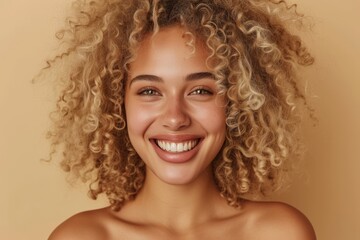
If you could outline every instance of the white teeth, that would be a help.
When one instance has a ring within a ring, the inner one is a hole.
[[[171,150],[169,151],[173,152],[176,152],[177,148],[177,144],[175,143],[171,143]]]
[[[157,145],[163,150],[165,151],[172,152],[183,152],[188,151],[192,149],[197,145],[198,141],[199,140],[192,140],[184,142],[177,143],[173,142],[169,142],[161,140],[156,140]]]
[[[188,143],[185,143],[183,146],[183,151],[188,151],[189,147],[188,148]]]
[[[183,152],[183,147],[184,149],[183,144],[177,144],[177,148],[176,151],[179,152]]]

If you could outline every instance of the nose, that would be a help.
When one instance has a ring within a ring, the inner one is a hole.
[[[190,117],[188,113],[183,99],[177,97],[173,97],[168,99],[167,100],[163,110],[162,119],[162,125],[170,130],[175,131],[181,130],[185,128],[190,125],[191,121]]]

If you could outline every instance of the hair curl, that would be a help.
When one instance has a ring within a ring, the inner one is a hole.
[[[225,143],[219,155],[212,163],[214,177],[220,193],[232,206],[239,206],[242,196],[253,195],[278,187],[288,159],[297,158],[298,148],[297,139],[294,135],[298,122],[295,112],[296,99],[305,99],[298,86],[295,68],[297,64],[308,65],[313,64],[313,59],[298,36],[291,34],[287,25],[294,22],[302,23],[302,16],[297,13],[295,5],[287,5],[286,1],[266,0],[184,0],[179,1],[167,0],[77,0],[73,5],[74,15],[68,18],[66,26],[57,35],[64,48],[57,56],[48,61],[48,68],[55,68],[58,63],[62,63],[62,72],[57,78],[63,85],[54,111],[51,115],[53,126],[48,135],[52,144],[53,151],[59,151],[63,153],[61,164],[65,171],[70,171],[85,181],[90,181],[90,193],[94,199],[101,193],[105,193],[114,209],[120,209],[123,204],[134,198],[141,187],[145,178],[145,166],[130,143],[125,122],[124,95],[124,88],[127,75],[127,64],[131,62],[135,55],[140,42],[149,33],[155,34],[162,27],[180,25],[205,43],[210,52],[208,59],[218,81],[221,92],[227,98],[226,115],[227,130]]]

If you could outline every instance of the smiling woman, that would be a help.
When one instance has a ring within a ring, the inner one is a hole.
[[[141,159],[145,162],[147,170],[147,181],[155,174],[158,179],[170,184],[185,184],[201,178],[205,173],[209,182],[211,174],[206,173],[210,170],[210,162],[216,157],[224,142],[226,129],[225,120],[225,109],[224,96],[218,94],[218,88],[211,69],[206,64],[207,54],[201,46],[199,41],[194,51],[187,45],[184,36],[187,30],[176,25],[162,29],[154,36],[148,36],[141,43],[136,58],[129,65],[129,79],[125,92],[125,104],[127,128],[130,140]],[[213,121],[208,120],[214,116]]]
[[[301,16],[283,1],[238,0],[228,1],[187,0],[181,1],[151,0],[100,1],[77,1],[74,5],[75,13],[59,36],[67,49],[49,63],[49,70],[56,68],[58,63],[68,64],[68,70],[58,77],[64,83],[53,118],[55,124],[49,135],[55,150],[62,145],[64,169],[90,182],[90,193],[93,198],[104,192],[110,201],[110,207],[77,214],[64,222],[51,234],[50,239],[172,239],[284,239],[316,239],[310,222],[297,210],[283,203],[257,202],[249,200],[279,187],[283,181],[283,176],[289,161],[298,157],[298,146],[295,134],[298,110],[297,103],[300,98],[306,106],[305,98],[299,90],[295,70],[295,64],[309,65],[314,61],[298,37],[289,33],[285,25],[295,21],[301,23]]]

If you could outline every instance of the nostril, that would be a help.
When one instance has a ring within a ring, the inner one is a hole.
[[[191,119],[189,115],[186,110],[185,106],[182,105],[180,101],[169,101],[165,109],[164,113],[162,117],[163,126],[164,126],[173,130],[181,129],[186,127],[190,125],[191,123]]]
[[[191,121],[190,122],[190,118],[186,115],[181,115],[177,114],[179,115],[169,115],[164,117],[163,121],[163,125],[166,127],[173,129],[180,129],[189,126]]]
[[[163,126],[164,126],[171,129],[175,130],[182,129],[190,125],[191,122],[189,117],[185,116],[180,117],[178,116],[174,116],[170,117],[165,117],[163,120]]]

